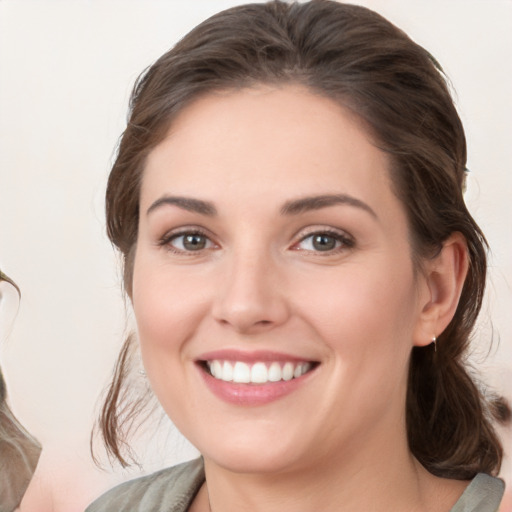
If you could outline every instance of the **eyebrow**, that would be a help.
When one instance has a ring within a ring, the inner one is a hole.
[[[307,197],[289,201],[285,203],[281,210],[281,214],[286,215],[296,215],[307,211],[316,210],[340,204],[359,208],[365,211],[377,220],[378,217],[374,210],[367,204],[360,200],[352,196],[344,194],[334,194],[332,195],[322,195]]]
[[[362,209],[376,219],[379,218],[374,210],[368,205],[362,201],[349,195],[343,194],[334,194],[332,195],[322,195],[306,197],[286,202],[281,209],[281,215],[297,215],[307,211],[316,210],[340,204],[343,204]],[[173,205],[185,210],[212,217],[218,214],[216,207],[211,202],[192,198],[177,196],[164,196],[151,204],[147,211],[147,214],[165,205]]]
[[[211,202],[202,200],[185,197],[175,196],[164,196],[151,204],[147,211],[148,214],[165,205],[173,205],[187,211],[193,212],[212,217],[217,215],[217,210]]]

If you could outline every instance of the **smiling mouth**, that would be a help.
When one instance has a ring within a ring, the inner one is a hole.
[[[215,379],[227,382],[232,382],[238,384],[265,384],[296,379],[306,374],[316,367],[318,363],[310,362],[280,362],[276,361],[248,363],[241,361],[231,361],[215,359],[202,362],[204,369]]]

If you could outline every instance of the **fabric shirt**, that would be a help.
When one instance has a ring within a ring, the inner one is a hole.
[[[105,494],[89,506],[84,512],[186,512],[205,479],[202,458],[191,461],[121,484]],[[504,484],[502,480],[480,473],[472,480],[450,512],[497,512],[504,492]]]

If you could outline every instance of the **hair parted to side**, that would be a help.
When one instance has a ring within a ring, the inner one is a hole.
[[[482,303],[486,274],[486,240],[465,206],[462,193],[465,176],[466,146],[463,128],[453,103],[442,69],[431,55],[383,17],[366,8],[327,0],[314,0],[306,3],[287,3],[279,1],[235,7],[213,16],[195,28],[172,49],[155,62],[139,79],[132,94],[128,124],[119,144],[118,153],[109,178],[106,198],[107,228],[110,239],[124,256],[124,282],[127,293],[131,295],[134,251],[137,239],[140,185],[146,156],[165,136],[176,115],[199,96],[215,91],[237,89],[259,84],[297,84],[337,101],[357,114],[368,126],[377,145],[391,156],[393,185],[406,210],[415,260],[419,269],[422,259],[434,256],[451,233],[459,232],[466,238],[470,266],[456,313],[448,328],[438,336],[438,348],[414,348],[411,357],[406,408],[408,436],[411,452],[434,475],[463,479],[471,478],[479,471],[497,474],[502,458],[502,448],[492,424],[496,419],[504,420],[511,414],[504,400],[485,397],[464,366],[470,336]],[[138,402],[126,403],[116,398],[124,396],[129,363],[126,356],[134,339],[128,339],[123,348],[100,422],[107,450],[124,465],[128,464],[121,449],[127,432],[120,420],[120,411],[132,421]]]

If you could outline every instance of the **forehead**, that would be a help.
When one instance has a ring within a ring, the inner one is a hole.
[[[249,197],[255,193],[270,199],[270,189],[284,196],[288,192],[295,196],[316,193],[349,193],[369,198],[376,195],[391,199],[388,156],[374,145],[369,132],[355,114],[335,101],[297,86],[262,87],[215,93],[201,97],[183,109],[173,122],[166,137],[148,156],[142,184],[142,205],[165,193],[189,195],[216,195],[219,199],[235,193]]]

